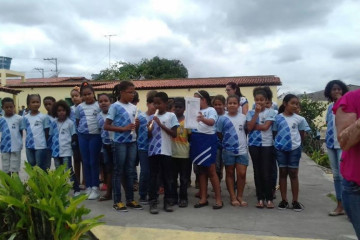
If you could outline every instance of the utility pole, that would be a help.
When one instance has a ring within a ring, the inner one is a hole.
[[[114,34],[107,34],[109,35],[105,35],[103,36],[109,39],[109,67],[110,69],[110,65],[111,53],[111,37],[118,36]]]
[[[34,68],[34,70],[36,70],[42,73],[42,78],[44,78],[44,69],[42,68]]]
[[[56,69],[55,72],[55,76],[58,77],[58,67],[57,58],[45,58],[42,60],[53,62],[51,63],[55,64]]]

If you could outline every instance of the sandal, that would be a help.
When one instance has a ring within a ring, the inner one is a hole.
[[[223,201],[222,203],[221,201],[221,205],[218,205],[216,202],[214,206],[213,204],[213,209],[216,210],[221,209],[224,205]]]
[[[233,200],[232,202],[231,200],[231,205],[236,207],[237,206],[241,206],[241,203],[237,200]]]
[[[345,212],[344,211],[340,212],[332,211],[331,213],[330,211],[328,215],[331,216],[338,216],[345,215]]]
[[[105,196],[101,196],[98,200],[99,201],[107,201],[112,199],[112,197],[110,196],[103,195]]]
[[[194,208],[201,208],[205,206],[209,206],[207,205],[209,204],[207,200],[205,203],[201,203],[199,202],[194,205]]]
[[[265,206],[269,209],[273,209],[275,206],[273,202],[269,200],[268,202],[267,200],[267,205]]]
[[[240,203],[240,207],[247,207],[248,205],[248,203],[247,202],[242,200],[242,199],[237,198],[238,202]]]
[[[259,200],[257,204],[256,203],[256,208],[262,208],[260,209],[264,208],[264,205],[263,200]]]

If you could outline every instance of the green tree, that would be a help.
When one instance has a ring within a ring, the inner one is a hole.
[[[301,108],[301,115],[305,118],[308,123],[311,130],[310,134],[307,134],[304,143],[304,151],[309,154],[313,154],[315,152],[323,152],[321,146],[321,142],[319,138],[318,139],[318,134],[323,126],[321,124],[319,119],[327,108],[327,104],[320,101],[314,101],[308,97],[305,93],[301,98],[300,102]]]
[[[151,59],[143,59],[138,63],[118,62],[114,64],[109,68],[100,71],[100,73],[96,76],[96,80],[131,80],[144,78],[147,79],[158,79],[181,78],[188,78],[188,71],[181,61],[176,59],[172,60],[166,59],[157,56]]]

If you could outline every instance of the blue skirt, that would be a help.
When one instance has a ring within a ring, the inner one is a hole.
[[[194,164],[202,166],[209,166],[214,163],[216,162],[217,144],[217,138],[216,134],[210,134],[198,133],[194,132],[191,134],[190,153],[190,158]]]

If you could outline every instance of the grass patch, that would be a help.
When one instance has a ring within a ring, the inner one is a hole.
[[[327,196],[328,197],[335,202],[337,202],[336,196],[334,194],[330,193],[328,193]]]

